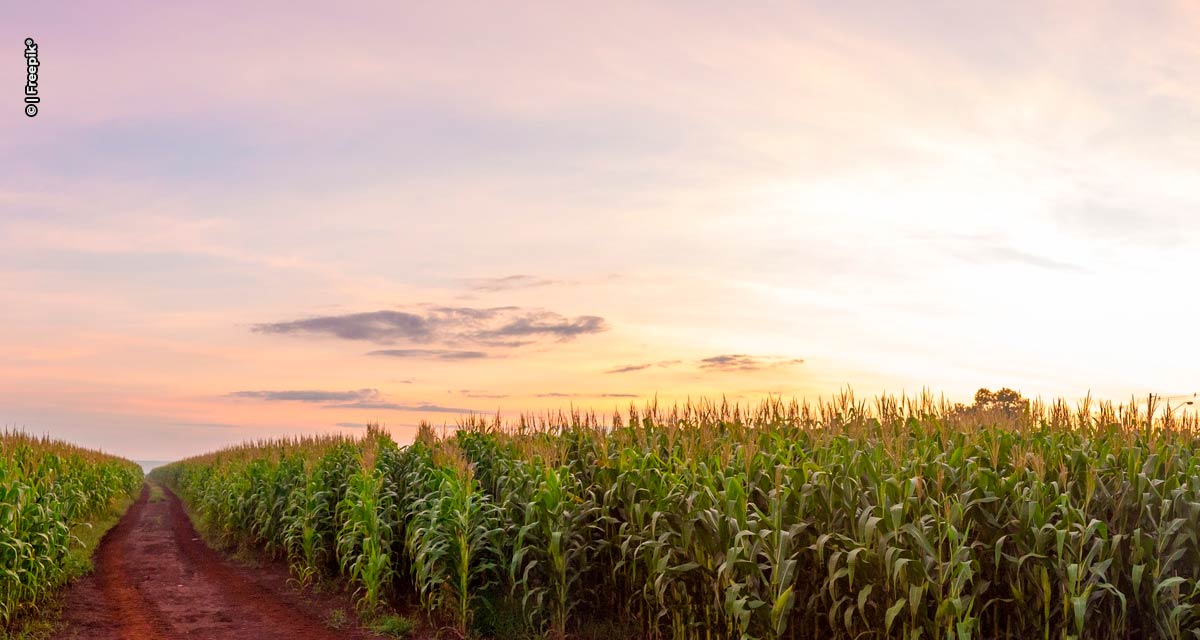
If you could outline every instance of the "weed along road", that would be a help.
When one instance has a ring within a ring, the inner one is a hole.
[[[169,490],[144,484],[139,499],[101,542],[94,557],[95,571],[72,585],[65,596],[62,628],[56,637],[60,640],[170,640],[186,638],[255,640],[373,638],[377,637],[359,629],[330,630],[322,621],[330,606],[329,597],[303,595],[288,587],[286,573],[235,565],[204,544],[177,497]]]

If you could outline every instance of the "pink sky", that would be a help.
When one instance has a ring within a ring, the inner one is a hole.
[[[1200,73],[1199,14],[1186,3],[924,3],[917,8],[875,3],[365,3],[330,11],[326,3],[203,3],[186,9],[145,3],[5,3],[0,28],[9,58],[0,62],[0,151],[0,422],[138,458],[173,458],[256,436],[348,430],[369,421],[383,421],[403,441],[421,419],[451,423],[463,413],[593,407],[604,413],[654,398],[669,402],[709,394],[749,403],[767,393],[814,398],[851,385],[860,395],[930,389],[964,400],[979,386],[1012,386],[1032,395],[1114,397],[1197,392],[1196,279],[1200,269]],[[40,43],[42,111],[34,119],[22,113],[23,39]]]

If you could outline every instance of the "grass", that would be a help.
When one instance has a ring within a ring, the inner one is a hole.
[[[72,530],[72,534],[79,543],[70,549],[66,563],[69,580],[91,573],[94,569],[93,560],[93,554],[107,532],[117,524],[134,501],[133,497],[127,497],[116,504],[107,512],[91,522],[77,524]]]
[[[349,619],[346,613],[343,609],[335,609],[330,611],[326,618],[325,622],[328,627],[335,630],[340,630],[346,627],[349,621]]]
[[[396,614],[385,614],[376,617],[369,622],[367,626],[373,632],[377,634],[398,638],[408,637],[415,628],[415,623],[409,618]]]

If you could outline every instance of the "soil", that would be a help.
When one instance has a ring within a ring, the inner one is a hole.
[[[95,572],[71,584],[65,595],[63,617],[56,640],[169,640],[202,638],[206,640],[371,640],[382,638],[359,627],[350,595],[344,592],[302,593],[289,584],[286,566],[276,562],[253,567],[236,564],[210,548],[198,534],[179,499],[164,487],[162,500],[151,501],[149,487],[145,485],[139,498],[100,542],[94,557]],[[344,628],[334,630],[325,623],[334,609],[342,609],[348,622]]]

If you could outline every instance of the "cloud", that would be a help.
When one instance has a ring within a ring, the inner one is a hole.
[[[432,329],[427,319],[418,315],[405,312],[383,310],[379,311],[332,316],[317,317],[287,322],[258,324],[252,328],[253,332],[272,334],[325,334],[348,340],[364,340],[385,343],[401,338],[422,342],[430,340],[432,336]]]
[[[560,281],[536,277],[529,275],[512,275],[503,277],[477,279],[469,281],[472,290],[483,292],[494,292],[517,289],[525,289],[549,286],[559,284]]]
[[[653,367],[668,367],[680,364],[680,360],[670,360],[651,363],[624,365],[605,371],[606,374],[615,374],[633,372],[647,369]]]
[[[1084,268],[1079,265],[1048,256],[1038,254],[1013,246],[1003,239],[994,235],[961,235],[949,237],[952,242],[951,251],[961,259],[975,263],[1013,263],[1062,272],[1086,272]]]
[[[1164,206],[1159,203],[1148,203],[1143,200],[1125,203],[1118,202],[1110,203],[1097,198],[1082,202],[1065,204],[1056,207],[1051,216],[1058,225],[1073,235],[1095,240],[1110,241],[1126,246],[1132,243],[1161,248],[1177,246],[1186,240],[1188,235],[1183,229],[1188,220],[1191,207]]]
[[[779,356],[758,356],[743,354],[722,354],[701,359],[695,363],[696,367],[702,370],[719,371],[751,371],[800,364],[804,363],[802,359]],[[682,360],[666,360],[657,362],[624,365],[604,371],[605,374],[617,374],[643,371],[652,368],[668,368],[683,364]]]
[[[174,422],[164,425],[171,427],[193,428],[210,429],[238,429],[245,428],[247,425],[239,424],[212,422]]]
[[[705,358],[699,361],[698,365],[700,369],[722,371],[752,371],[799,364],[803,364],[803,359],[774,356],[756,356],[744,354],[726,354]]]
[[[498,399],[511,397],[507,394],[495,394],[474,392],[470,390],[465,389],[458,392],[465,397],[484,399]]]
[[[226,395],[230,397],[259,399],[269,401],[284,401],[318,403],[337,402],[366,401],[375,399],[379,397],[378,389],[361,389],[346,391],[298,390],[268,391],[238,391]]]
[[[442,406],[427,403],[413,404],[394,403],[383,401],[359,401],[354,402],[324,405],[328,409],[359,409],[416,412],[451,413],[477,413],[475,409]]]
[[[353,428],[364,428],[367,426],[366,423],[340,422],[333,425],[338,427]]]
[[[609,374],[632,372],[646,369],[652,366],[651,364],[642,364],[638,365],[627,365],[604,371]]]
[[[451,345],[470,343],[509,348],[523,346],[538,338],[548,338],[566,341],[583,335],[603,332],[608,328],[604,319],[597,316],[582,316],[571,318],[546,310],[529,310],[509,306],[488,308],[456,307],[433,307],[421,312],[387,310],[315,317],[290,321],[253,325],[252,332],[269,334],[322,336],[381,344],[408,342],[421,344],[436,343]],[[525,337],[531,340],[512,340]]]
[[[488,354],[482,351],[469,351],[434,349],[387,349],[368,352],[368,356],[382,356],[398,358],[421,358],[451,360],[486,358]],[[408,384],[412,381],[403,381]]]
[[[535,397],[542,398],[637,398],[641,396],[636,394],[626,393],[572,393],[550,392],[535,395]]]
[[[517,318],[498,328],[479,333],[478,338],[485,340],[507,337],[553,336],[563,340],[569,340],[580,335],[603,332],[608,328],[603,318],[596,316],[581,316],[573,320],[555,314],[545,313]]]
[[[1045,269],[1068,272],[1082,272],[1086,270],[1075,264],[1031,253],[1010,246],[994,246],[980,250],[977,255],[998,262],[1010,262],[1021,263],[1032,266]]]
[[[389,401],[379,393],[378,389],[361,389],[348,391],[299,390],[271,391],[240,391],[226,394],[230,397],[257,399],[267,401],[280,401],[303,402],[318,404],[327,409],[356,409],[423,412],[458,413],[473,413],[474,409],[442,406],[429,403],[402,403]]]

